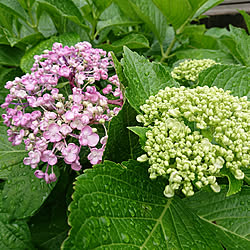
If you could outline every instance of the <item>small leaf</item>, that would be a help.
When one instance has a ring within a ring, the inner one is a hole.
[[[174,0],[176,1],[168,0],[153,0],[153,1],[156,5],[162,12],[164,14],[168,21],[168,23],[172,24],[178,35],[179,34],[180,34],[185,26],[187,24],[192,20],[204,12],[218,4],[224,1],[222,0]]]
[[[121,162],[128,159],[135,159],[142,153],[138,137],[126,128],[129,126],[137,125],[136,118],[135,120],[136,115],[136,111],[126,102],[123,106],[122,110],[118,114],[117,116],[113,117],[110,123],[108,130],[108,139],[104,154],[104,159],[111,160],[115,162]]]
[[[243,10],[239,10],[239,12],[243,17],[247,27],[248,31],[249,34],[250,32],[250,15],[249,15]]]
[[[0,3],[0,7],[5,10],[5,11],[14,15],[22,19],[28,19],[28,15],[27,14],[24,10],[20,4],[17,0],[1,0]]]
[[[149,42],[146,37],[141,34],[129,34],[121,39],[116,41],[111,44],[102,44],[97,46],[107,51],[112,51],[115,53],[117,53],[122,52],[123,48],[123,46],[125,46],[131,49],[136,49],[149,48]]]
[[[162,44],[166,36],[166,31],[168,26],[166,17],[162,14],[160,10],[153,4],[152,0],[145,1],[143,0],[117,0],[116,3],[122,10],[127,16],[127,13],[129,17],[135,20],[138,20],[138,17],[146,24],[155,35],[159,42]]]
[[[240,28],[234,27],[230,24],[230,31],[229,36],[225,36],[221,37],[219,41],[222,43],[221,48],[228,52],[232,54],[232,55],[237,61],[243,65],[248,66],[250,66],[250,37],[246,32],[245,30]]]
[[[135,133],[135,134],[139,136],[140,140],[140,144],[142,145],[143,148],[145,145],[145,143],[147,139],[146,134],[147,131],[151,129],[144,127],[135,126],[133,127],[128,127],[128,129]]]
[[[128,81],[128,87],[126,90],[126,96],[129,102],[134,109],[138,112],[140,112],[140,106],[144,104],[149,97],[149,96],[157,94],[160,89],[165,89],[167,86],[172,87],[178,85],[172,78],[166,68],[160,64],[156,63],[150,63],[145,57],[141,56],[125,47],[124,48],[124,73]]]
[[[42,33],[45,38],[49,37],[56,34],[57,32],[56,28],[50,16],[47,12],[43,11],[39,19],[38,26],[38,31]]]
[[[117,26],[121,27],[124,26],[131,26],[140,23],[139,21],[136,21],[123,14],[119,8],[115,3],[112,3],[102,14],[100,17],[100,19],[97,24],[97,33],[100,33],[103,29],[110,28]]]
[[[75,33],[66,33],[60,36],[51,37],[50,39],[40,42],[38,45],[27,51],[23,57],[22,58],[20,68],[25,72],[30,72],[31,67],[32,68],[34,61],[34,56],[42,54],[44,50],[48,49],[51,50],[52,46],[55,42],[59,42],[63,44],[63,46],[72,46],[79,42],[80,42],[80,36]]]
[[[53,0],[38,0],[39,5],[50,14],[55,15],[63,16],[84,27],[88,28],[86,25],[82,24],[83,18],[81,14],[81,13],[72,0],[63,1]]]
[[[238,193],[238,192],[242,190],[241,189],[243,184],[243,180],[237,180],[234,176],[230,171],[229,169],[223,168],[220,172],[222,175],[227,177],[229,182],[229,186],[228,191],[226,195],[227,196],[228,196]]]
[[[13,48],[9,46],[5,45],[0,45],[0,65],[13,66],[19,66],[20,62],[21,59],[24,53],[23,51],[17,48]]]
[[[238,65],[215,65],[201,72],[199,75],[198,85],[200,86],[204,86],[206,85],[210,87],[215,86],[219,88],[223,88],[225,90],[230,90],[233,95],[241,97],[246,96],[250,97],[250,87],[249,83],[250,79],[250,68]]]

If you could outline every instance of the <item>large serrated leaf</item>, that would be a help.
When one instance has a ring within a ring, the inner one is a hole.
[[[151,181],[148,177],[146,166],[135,161],[129,161],[119,165],[109,162],[96,166],[92,169],[88,170],[77,179],[73,201],[70,206],[70,211],[69,222],[72,228],[69,237],[63,244],[62,249],[70,249],[74,250],[87,249],[195,249],[223,249],[222,244],[228,249],[233,249],[236,245],[241,249],[247,249],[248,241],[237,234],[211,223],[210,220],[205,220],[199,217],[179,198],[168,199],[163,196],[162,192],[164,185],[164,180]]]
[[[172,24],[178,34],[182,32],[182,30],[186,24],[187,24],[192,20],[204,12],[223,1],[224,0],[174,0],[176,1],[168,0],[153,0],[153,1],[162,12],[165,16],[167,19],[168,23]]]
[[[218,88],[222,88],[225,90],[231,90],[232,95],[243,97],[241,96],[246,96],[250,97],[250,84],[249,86],[250,78],[250,67],[246,67],[238,65],[215,65],[200,73],[198,83],[199,86],[217,86]]]
[[[124,73],[127,79],[128,83],[128,87],[126,90],[126,96],[129,102],[134,109],[138,112],[140,112],[140,106],[144,104],[149,97],[149,96],[157,94],[160,89],[165,89],[167,86],[172,87],[176,87],[179,85],[172,78],[169,73],[164,66],[158,63],[152,63],[148,61],[145,57],[141,56],[125,47],[124,50]]]
[[[236,235],[242,238],[250,246],[250,212],[249,208],[250,204],[250,186],[243,186],[241,192],[226,198],[227,188],[223,188],[221,192],[217,194],[213,193],[214,192],[209,193],[202,191],[196,194],[192,197],[186,199],[186,205],[196,211],[199,216],[203,219],[214,223],[215,227],[221,228],[222,226],[225,230],[225,233]],[[232,246],[227,249],[236,249],[237,242]]]
[[[126,102],[123,106],[122,110],[111,120],[108,130],[108,139],[104,154],[104,159],[111,160],[115,162],[121,162],[128,159],[135,159],[142,153],[138,138],[135,134],[128,130],[128,126],[138,125],[135,118],[137,113],[130,105]]]
[[[79,42],[80,42],[80,38],[78,34],[74,33],[66,33],[60,36],[51,37],[50,39],[40,42],[38,45],[31,49],[27,51],[25,55],[22,57],[20,66],[23,71],[26,72],[30,72],[31,67],[32,68],[34,61],[34,56],[42,54],[44,50],[48,49],[51,50],[52,46],[55,42],[59,42],[63,44],[63,46],[72,46]]]

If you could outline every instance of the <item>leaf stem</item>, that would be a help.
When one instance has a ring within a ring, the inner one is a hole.
[[[164,60],[168,58],[171,51],[175,44],[177,39],[176,40],[176,35],[173,40],[171,42],[165,53],[164,52],[160,61],[161,63],[165,61]]]

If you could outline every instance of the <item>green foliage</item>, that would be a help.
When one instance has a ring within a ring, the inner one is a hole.
[[[108,130],[109,135],[104,155],[104,159],[108,159],[119,163],[125,160],[130,159],[136,159],[141,153],[139,141],[137,136],[126,128],[130,126],[137,125],[135,118],[137,113],[130,105],[126,102],[121,110],[116,117],[111,120]]]
[[[69,222],[72,228],[69,236],[63,245],[63,249],[89,249],[107,247],[110,249],[168,249],[180,249],[184,248],[191,249],[199,249],[203,248],[214,249],[223,249],[223,246],[229,249],[236,245],[241,249],[246,249],[250,241],[242,236],[242,232],[236,232],[232,227],[228,227],[225,223],[212,224],[215,218],[208,213],[198,210],[198,215],[195,213],[196,209],[195,203],[197,195],[193,197],[194,202],[185,202],[179,198],[169,199],[164,198],[160,189],[164,184],[164,179],[156,182],[147,179],[148,175],[145,166],[134,161],[128,161],[119,165],[109,162],[96,166],[92,169],[87,171],[77,179],[73,201],[70,206],[70,211]],[[218,217],[221,208],[225,215],[235,208],[234,204],[237,200],[237,207],[241,206],[238,199],[243,201],[249,193],[243,192],[225,200],[225,192],[222,192],[217,200],[218,195],[211,193],[204,193],[204,201],[211,206],[203,206],[205,209],[209,207],[213,211],[214,206],[211,201],[218,202]],[[235,229],[243,223],[235,211],[235,218]],[[197,203],[198,208],[205,203],[198,203],[198,198]],[[245,213],[247,213],[247,202],[245,204]],[[211,199],[207,199],[205,195],[209,195]],[[195,208],[193,209],[188,208],[189,205]]]
[[[190,24],[193,20],[197,21],[204,12],[223,1],[221,0],[180,0],[176,1],[164,0],[69,0],[65,1],[49,0],[0,0],[0,104],[4,103],[4,99],[9,90],[3,89],[6,82],[29,72],[34,62],[34,55],[41,54],[46,49],[51,49],[54,42],[60,42],[65,46],[70,46],[82,41],[88,41],[95,47],[111,51],[116,71],[125,96],[123,108],[118,115],[111,120],[108,131],[108,140],[104,155],[105,163],[86,171],[77,178],[72,202],[71,196],[73,192],[72,185],[76,176],[58,163],[57,176],[60,168],[60,176],[56,185],[48,185],[34,177],[33,170],[21,163],[27,154],[23,145],[13,147],[7,140],[6,129],[0,117],[0,249],[59,249],[65,238],[69,235],[62,248],[67,249],[91,249],[95,248],[120,249],[249,249],[249,202],[249,187],[242,185],[242,181],[237,180],[225,169],[221,182],[227,184],[220,193],[216,194],[204,189],[190,198],[182,199],[181,195],[169,200],[164,197],[162,192],[167,180],[163,178],[151,181],[147,172],[148,166],[135,161],[143,152],[147,131],[147,127],[139,127],[136,116],[145,100],[167,86],[180,86],[170,75],[170,70],[181,61],[187,59],[212,59],[222,65],[216,65],[199,73],[198,86],[216,86],[225,90],[231,90],[234,96],[249,96],[250,54],[250,36],[242,29],[230,26],[230,30],[219,28],[206,29],[204,25]],[[243,184],[250,184],[250,169],[243,169],[245,176]],[[249,15],[243,11],[239,11],[244,18],[249,33],[250,27]],[[67,224],[67,208],[71,200],[69,222],[71,230]],[[205,135],[212,140],[212,136],[209,132]]]
[[[207,69],[200,73],[199,77],[199,81],[198,85],[200,86],[204,86],[206,85],[211,87],[213,86],[217,86],[218,88],[222,88],[225,90],[230,90],[233,95],[238,96],[246,96],[250,97],[249,80],[250,82],[250,68],[237,65],[215,65],[210,68]]]
[[[156,94],[159,90],[164,88],[168,86],[173,87],[178,85],[172,78],[166,68],[160,64],[155,63],[151,63],[141,56],[125,47],[124,50],[124,73],[127,79],[128,83],[128,87],[126,90],[126,96],[131,106],[138,112],[140,112],[140,105],[144,104],[146,100],[152,95]]]

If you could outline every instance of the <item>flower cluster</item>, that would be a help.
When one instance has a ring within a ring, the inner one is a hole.
[[[53,166],[56,165],[59,158],[63,159],[65,163],[71,165],[72,169],[77,171],[81,169],[81,165],[79,161],[79,155],[81,148],[85,146],[89,148],[90,152],[88,158],[91,164],[96,164],[100,162],[104,151],[107,139],[107,134],[105,123],[118,113],[123,103],[123,97],[120,88],[120,84],[117,75],[109,75],[109,68],[113,69],[113,64],[111,56],[101,49],[94,49],[89,42],[82,42],[70,47],[66,46],[64,47],[59,43],[55,43],[51,51],[46,50],[42,55],[34,56],[35,62],[30,72],[20,78],[7,82],[5,87],[10,91],[1,107],[6,109],[6,114],[2,115],[5,124],[10,128],[8,131],[9,140],[14,145],[19,145],[23,140],[29,155],[24,160],[24,165],[29,165],[34,169],[38,167],[40,161],[47,163],[47,168],[45,172],[37,169],[34,174],[39,178],[43,178],[48,183],[55,181],[56,177],[53,171]],[[97,128],[102,126],[105,134],[102,138],[99,138]],[[97,84],[100,80],[105,85],[100,92],[97,89]],[[69,94],[62,90],[68,87]],[[99,142],[102,147],[96,148]]]
[[[149,170],[150,178],[154,179],[158,176],[167,176],[169,182],[164,191],[165,196],[170,197],[174,196],[175,190],[181,189],[186,196],[190,196],[194,194],[194,185],[199,189],[204,186],[209,185],[215,193],[220,191],[220,187],[217,182],[216,178],[222,176],[221,169],[224,168],[229,170],[233,174],[235,178],[240,180],[244,178],[244,174],[240,168],[243,167],[249,167],[250,157],[250,103],[245,96],[240,98],[230,95],[230,91],[225,91],[216,87],[197,87],[194,89],[190,89],[183,87],[177,88],[168,88],[159,91],[157,95],[151,96],[140,109],[145,113],[137,116],[138,121],[143,123],[150,129],[146,133],[147,138],[144,149],[146,153],[138,158],[139,161],[149,161],[150,166]]]
[[[199,60],[193,59],[195,60],[186,60],[182,62],[176,67],[175,67],[171,73],[172,77],[178,80],[186,80],[191,81],[193,82],[197,80],[200,72],[214,65],[214,64],[218,64],[213,60],[209,59],[205,59]]]

